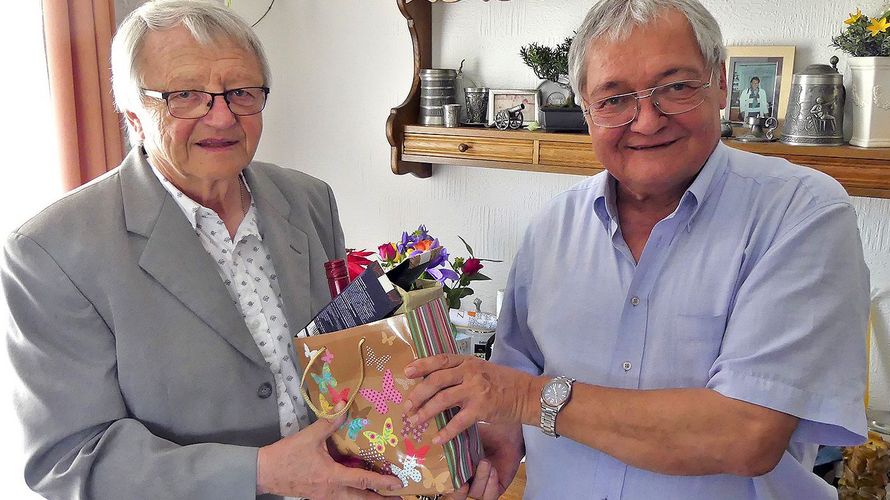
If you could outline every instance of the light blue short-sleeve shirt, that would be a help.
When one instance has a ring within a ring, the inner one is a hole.
[[[528,458],[526,498],[659,499],[836,499],[837,491],[811,472],[818,444],[845,445],[863,442],[866,431],[863,400],[865,377],[865,335],[869,304],[869,281],[854,211],[842,186],[825,174],[778,159],[745,153],[719,143],[674,212],[654,226],[638,264],[633,258],[621,234],[614,202],[614,179],[604,172],[585,180],[554,199],[530,225],[510,272],[492,360],[535,374],[571,376],[584,383],[631,389],[707,387],[724,395],[794,415],[801,420],[776,469],[756,478],[729,475],[671,476],[632,467],[594,449],[565,438],[551,439],[534,426],[523,429]]]

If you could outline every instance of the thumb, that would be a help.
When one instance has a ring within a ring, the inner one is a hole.
[[[321,417],[315,422],[309,426],[306,430],[310,430],[317,437],[319,441],[324,441],[338,430],[346,420],[348,412],[342,412],[344,413],[332,419]],[[341,410],[345,405],[342,401],[334,407],[335,412]]]

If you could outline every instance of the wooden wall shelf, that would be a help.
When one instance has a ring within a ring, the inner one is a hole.
[[[503,131],[474,128],[451,128],[409,125],[404,130],[400,159],[407,162],[499,168],[583,175],[592,175],[602,170],[602,166],[591,149],[589,135],[577,134],[519,131]],[[811,167],[835,177],[851,195],[884,198],[890,198],[890,148],[867,149],[848,146],[791,146],[780,143],[743,143],[733,140],[725,140],[726,144],[732,147],[765,155],[783,157],[794,163]]]
[[[431,67],[431,2],[416,0],[395,0],[407,21],[414,48],[414,78],[408,97],[400,106],[392,109],[386,125],[387,138],[391,147],[391,168],[394,173],[427,177],[431,176],[431,164],[456,165],[586,175],[593,175],[603,168],[591,149],[588,135],[537,131],[502,131],[491,129],[467,127],[449,128],[413,125],[418,119],[420,98],[420,69]],[[794,163],[815,168],[836,178],[851,195],[890,199],[890,148],[859,148],[851,146],[791,146],[780,143],[744,143],[726,139],[727,146],[766,155],[783,157]]]

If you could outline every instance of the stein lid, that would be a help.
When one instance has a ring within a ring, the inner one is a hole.
[[[793,83],[799,83],[826,84],[842,84],[843,78],[837,69],[837,64],[839,60],[835,55],[830,59],[831,65],[821,64],[809,64],[802,72],[793,74]]]
[[[830,60],[831,65],[821,64],[811,64],[806,67],[803,72],[799,73],[802,75],[820,75],[839,74],[837,67],[839,60],[837,56],[833,56]]]

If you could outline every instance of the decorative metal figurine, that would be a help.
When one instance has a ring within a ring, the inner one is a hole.
[[[498,111],[495,116],[495,126],[500,130],[504,130],[511,129],[515,130],[522,127],[524,119],[522,111],[525,107],[525,105],[521,103],[516,106]]]

